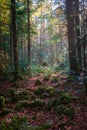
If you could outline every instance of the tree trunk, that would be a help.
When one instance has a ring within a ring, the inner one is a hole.
[[[30,68],[30,53],[31,49],[30,42],[30,0],[27,0],[27,4],[28,10],[27,9],[28,13],[28,65]]]
[[[16,5],[15,0],[11,0],[11,18],[12,26],[12,30],[13,44],[13,55],[14,69],[14,79],[17,80],[18,78],[18,72],[19,74],[18,69],[18,49],[17,40],[17,36],[16,23]]]
[[[75,15],[76,28],[76,41],[77,39],[76,43],[77,41],[77,45],[78,57],[79,69],[79,73],[82,67],[81,58],[81,51],[80,38],[80,25],[79,12],[79,0],[76,0],[75,3],[75,13],[76,17]]]
[[[74,11],[73,4],[73,0],[66,0],[66,12],[67,16],[68,30],[68,39],[69,53],[69,60],[71,73],[73,70],[77,75],[78,71],[78,63],[77,59],[76,44],[75,34],[74,21]]]

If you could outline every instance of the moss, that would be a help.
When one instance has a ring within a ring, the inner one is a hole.
[[[58,78],[54,76],[51,81],[51,83],[57,83],[58,82]]]
[[[5,106],[5,98],[2,96],[0,96],[0,107],[2,110]]]
[[[42,85],[42,83],[39,79],[35,81],[35,85]]]

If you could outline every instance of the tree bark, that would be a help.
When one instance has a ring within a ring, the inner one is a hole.
[[[75,72],[77,75],[78,71],[78,63],[77,58],[76,43],[75,34],[74,19],[74,13],[73,0],[66,0],[66,13],[67,17],[68,31],[68,40],[69,52],[69,56],[70,70]]]
[[[18,72],[19,74],[18,70],[19,72],[18,65],[18,50],[17,37],[16,23],[16,5],[15,0],[11,0],[11,18],[12,26],[12,30],[13,44],[13,55],[14,69],[14,79],[17,80],[18,78]]]
[[[30,0],[27,0],[27,5],[28,17],[28,65],[30,68],[30,53],[31,49],[30,40]]]

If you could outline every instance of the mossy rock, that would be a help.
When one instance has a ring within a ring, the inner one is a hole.
[[[44,100],[38,99],[35,100],[29,103],[29,106],[30,108],[39,109],[39,108],[42,109],[44,108],[46,104]]]
[[[12,98],[12,101],[17,102],[20,100],[29,100],[31,97],[31,93],[29,91],[21,89],[19,89],[17,90],[12,92],[11,94]]]
[[[24,108],[30,107],[29,106],[29,102],[27,100],[24,100],[20,101],[16,104],[15,109],[20,110]]]
[[[38,78],[35,82],[35,85],[42,85],[42,83]]]
[[[5,106],[5,98],[2,96],[0,96],[0,109],[3,109]]]
[[[51,83],[57,83],[58,81],[58,77],[54,76],[51,81]]]
[[[50,76],[52,75],[45,75],[43,80],[45,81],[49,81],[50,80]]]

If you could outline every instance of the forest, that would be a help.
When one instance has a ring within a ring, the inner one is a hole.
[[[0,0],[0,130],[87,130],[87,0]]]

